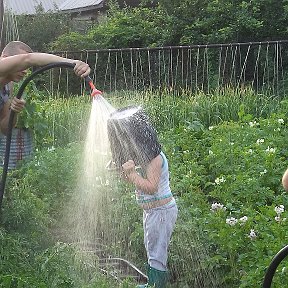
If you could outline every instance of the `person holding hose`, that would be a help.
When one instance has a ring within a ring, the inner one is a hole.
[[[141,108],[132,106],[114,111],[107,121],[108,137],[112,154],[112,160],[121,173],[123,179],[135,185],[136,190],[135,193],[137,203],[143,210],[144,243],[148,260],[148,283],[136,287],[141,288],[147,287],[164,288],[168,280],[167,257],[168,259],[168,248],[173,229],[177,218],[178,210],[175,200],[171,192],[169,181],[169,171],[167,159],[162,150],[157,138],[157,134],[147,116]]]
[[[62,57],[53,54],[33,52],[31,48],[26,44],[20,41],[12,41],[5,46],[0,57],[0,129],[3,134],[7,134],[10,111],[10,109],[17,113],[19,113],[25,107],[25,100],[14,97],[10,103],[9,97],[9,90],[7,84],[11,82],[18,82],[24,78],[27,72],[27,69],[33,66],[42,66],[57,62],[65,62],[75,64],[74,71],[77,76],[84,78],[90,74],[91,70],[88,64],[81,61]],[[16,116],[13,123],[16,124]]]

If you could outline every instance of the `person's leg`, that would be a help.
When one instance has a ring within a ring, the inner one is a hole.
[[[175,206],[168,208],[163,207],[155,209],[144,211],[143,216],[144,240],[144,244],[147,252],[148,264],[148,282],[147,286],[141,286],[144,287],[153,286],[153,285],[157,288],[165,287],[167,280],[167,268],[168,248],[172,232],[175,225],[176,220],[178,211],[176,204]]]
[[[166,271],[167,269],[168,248],[172,233],[174,228],[178,213],[177,206],[174,206],[166,209],[162,208],[153,209],[149,210],[146,214],[146,218],[144,222],[145,228],[144,230],[146,235],[144,236],[145,242],[145,247],[147,252],[148,262],[149,265],[154,268],[161,271]]]

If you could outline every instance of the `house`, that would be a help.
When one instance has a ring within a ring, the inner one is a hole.
[[[4,12],[11,11],[13,15],[28,15],[33,17],[33,15],[37,14],[37,9],[41,8],[45,12],[53,12],[57,13],[60,12],[69,14],[73,22],[73,26],[75,30],[80,31],[85,31],[88,26],[95,23],[100,22],[102,18],[106,16],[106,12],[108,9],[108,0],[29,0],[21,1],[17,0],[0,0],[0,4],[3,1],[4,5]],[[137,7],[141,2],[141,0],[118,0],[119,7],[126,7],[124,6]],[[155,6],[158,0],[150,0],[149,7]],[[2,33],[0,33],[1,39],[5,39],[2,37]],[[3,47],[3,42],[0,46]]]
[[[1,0],[4,1],[5,12],[9,10],[15,15],[25,14],[26,15],[33,15],[37,13],[36,9],[40,6],[42,7],[44,12],[56,12],[60,11],[66,13],[70,13],[72,18],[76,18],[84,20],[94,20],[98,17],[99,13],[105,14],[105,12],[108,8],[107,4],[108,0],[27,0],[23,1],[15,0]],[[119,6],[122,7],[129,6],[134,7],[138,6],[141,2],[141,0],[118,0]],[[151,0],[149,5],[153,6],[158,1]]]
[[[26,15],[32,15],[36,14],[36,7],[40,6],[42,7],[44,12],[53,11],[57,11],[60,4],[61,4],[66,0],[27,0],[23,1],[15,0],[3,0],[4,4],[4,7],[5,11],[10,11],[15,15],[25,14]]]
[[[69,13],[70,14],[72,19],[79,20],[89,21],[90,20],[94,21],[94,20],[98,19],[99,15],[101,14],[105,14],[106,8],[105,0],[65,0],[64,2],[59,5],[59,10],[65,13]]]

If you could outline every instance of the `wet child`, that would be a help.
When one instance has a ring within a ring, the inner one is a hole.
[[[135,191],[137,203],[143,210],[144,245],[147,253],[148,263],[148,283],[137,287],[150,287],[162,288],[166,286],[167,280],[167,268],[168,248],[172,232],[174,228],[178,211],[176,203],[171,191],[169,183],[169,175],[168,162],[166,157],[162,151],[155,130],[141,107],[130,106],[113,112],[108,120],[108,135],[114,164],[121,169],[122,178],[135,185],[136,191]]]

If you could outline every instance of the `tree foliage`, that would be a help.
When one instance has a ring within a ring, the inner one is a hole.
[[[116,8],[114,7],[108,14],[107,18],[100,23],[91,28],[85,36],[74,32],[61,36],[53,43],[52,47],[55,49],[67,49],[68,47],[76,50],[85,48],[86,49],[92,48],[96,49],[105,48],[145,47],[152,47],[165,45],[169,45],[171,42],[171,18],[166,12],[159,8],[153,9],[146,8],[144,7],[132,8],[127,7],[123,9]]]
[[[36,13],[34,16],[28,15],[21,15],[17,16],[17,21],[19,33],[19,40],[24,42],[31,46],[33,50],[38,51],[44,51],[48,49],[49,43],[53,41],[61,35],[69,32],[71,24],[71,21],[68,14],[47,12],[44,11],[41,5],[36,7]]]
[[[283,39],[287,38],[287,0],[252,0],[248,1],[236,0],[194,0],[190,1],[164,0],[159,0],[161,6],[174,20],[174,27],[172,31],[179,44],[232,42],[245,41],[257,41]]]
[[[126,7],[120,8],[115,1],[110,2],[110,6],[106,17],[100,22],[95,24],[84,33],[76,32],[66,16],[61,14],[39,13],[33,18],[24,17],[18,19],[20,30],[20,39],[43,51],[50,41],[49,49],[60,50],[76,50],[104,48],[145,47],[218,43],[278,40],[287,38],[288,0],[213,0],[159,0],[158,5],[152,8],[147,8],[147,1],[143,0],[142,5],[136,8]]]

